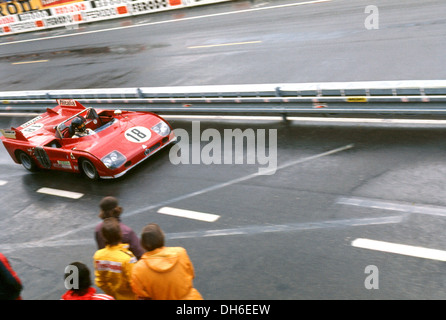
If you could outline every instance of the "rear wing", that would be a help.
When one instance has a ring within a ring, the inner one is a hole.
[[[24,136],[22,132],[13,127],[10,128],[12,129],[0,129],[1,134],[6,138],[9,139],[13,139],[25,141],[28,141],[28,139]]]
[[[86,109],[87,108],[77,101],[73,99],[58,99],[56,100],[59,106],[63,108],[74,108],[82,110]]]

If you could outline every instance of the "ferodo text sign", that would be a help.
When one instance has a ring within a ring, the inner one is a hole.
[[[67,27],[83,23],[118,18],[133,15],[137,15],[186,7],[222,2],[231,1],[232,0],[85,0],[4,0],[0,0],[0,36],[24,32],[40,30],[57,27]]]

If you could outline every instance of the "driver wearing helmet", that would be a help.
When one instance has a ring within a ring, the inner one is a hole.
[[[94,131],[88,128],[86,128],[85,120],[81,117],[77,117],[72,120],[72,121],[69,128],[70,134],[73,138],[79,138],[94,133]]]

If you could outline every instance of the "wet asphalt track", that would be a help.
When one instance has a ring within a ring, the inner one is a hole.
[[[1,167],[1,251],[8,256],[25,284],[24,299],[57,299],[64,290],[62,276],[65,265],[79,259],[90,264],[94,252],[93,229],[98,220],[98,203],[103,196],[113,195],[119,198],[125,211],[123,221],[139,232],[146,223],[158,222],[166,232],[169,244],[187,247],[196,268],[196,285],[207,299],[441,299],[445,296],[443,262],[352,247],[352,240],[363,238],[441,250],[445,248],[443,228],[445,204],[443,176],[445,169],[444,126],[430,127],[339,125],[269,122],[200,122],[202,130],[215,128],[223,135],[223,129],[276,129],[278,134],[277,158],[278,168],[274,175],[257,175],[260,165],[236,164],[207,165],[203,164],[188,164],[172,165],[167,149],[117,180],[92,182],[76,174],[52,172],[27,173],[21,166],[13,164],[3,148],[0,155]],[[217,215],[217,221],[209,222],[157,213],[161,207],[167,207]],[[365,289],[365,267],[373,265],[379,268],[379,290]],[[37,192],[43,187],[82,193],[80,199],[69,199]],[[191,123],[172,119],[174,127],[190,130]],[[11,120],[1,118],[2,126]],[[204,140],[201,149],[208,145]]]
[[[338,124],[247,120],[221,121],[200,120],[201,129],[215,128],[223,136],[224,129],[277,130],[277,171],[271,175],[256,176],[260,163],[247,164],[245,151],[238,155],[245,162],[219,165],[191,164],[172,165],[167,149],[115,181],[91,182],[74,174],[51,172],[29,173],[11,161],[4,148],[0,148],[0,194],[2,206],[0,213],[0,250],[7,255],[24,283],[23,298],[28,299],[58,299],[65,290],[62,279],[65,265],[80,259],[91,266],[94,252],[93,229],[98,221],[98,202],[106,195],[118,196],[125,211],[123,221],[139,232],[147,222],[158,222],[168,235],[168,245],[186,246],[196,269],[196,286],[206,299],[440,299],[446,297],[444,265],[441,261],[354,247],[351,242],[362,238],[446,251],[443,229],[445,207],[445,124],[410,125],[349,123]],[[239,1],[232,4],[88,26],[77,30],[57,30],[37,37],[51,37],[109,27],[143,24],[148,25],[81,36],[22,42],[37,35],[23,35],[1,40],[17,43],[1,46],[1,90],[191,85],[284,82],[431,79],[443,79],[444,24],[438,2],[401,1],[377,3],[381,13],[379,30],[365,30],[364,25],[366,1],[337,1],[282,9],[266,10],[155,25],[151,22],[269,6],[267,1]],[[209,222],[157,213],[163,207],[191,210],[220,216],[215,222]],[[82,193],[80,199],[68,199],[36,192],[43,187]],[[379,271],[379,289],[366,289],[367,266],[376,266]],[[19,125],[30,118],[0,117],[0,128]],[[191,120],[172,118],[172,126],[191,132]],[[193,49],[189,47],[252,41],[261,41],[251,44]],[[32,58],[34,53],[49,62],[19,65],[11,63]],[[87,48],[103,49],[95,54]],[[284,5],[294,1],[273,1]],[[207,144],[201,140],[200,151]]]

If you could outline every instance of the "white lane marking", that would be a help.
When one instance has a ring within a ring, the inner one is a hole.
[[[9,181],[1,180],[0,181],[0,186],[6,185],[8,182]]]
[[[394,216],[375,218],[366,218],[322,221],[316,222],[296,223],[277,225],[254,225],[228,229],[223,229],[199,231],[172,233],[167,233],[165,238],[170,240],[175,239],[200,238],[205,237],[214,237],[238,235],[252,235],[275,232],[295,232],[321,229],[340,228],[360,226],[379,225],[399,223],[404,219],[403,215]],[[46,240],[42,240],[20,243],[13,243],[9,244],[5,243],[0,244],[0,252],[8,252],[18,250],[37,248],[74,246],[85,245],[95,246],[95,242],[92,238],[88,238],[72,240],[68,239],[56,240],[49,238]]]
[[[246,41],[248,42],[243,42],[225,43],[209,45],[204,45],[192,46],[188,47],[188,49],[192,49],[207,48],[218,47],[229,46],[246,45],[251,44],[255,44],[262,43],[262,41]]]
[[[158,210],[158,213],[168,215],[192,219],[209,222],[214,222],[220,218],[220,216],[218,215],[200,212],[188,210],[180,209],[169,207],[163,207]]]
[[[422,205],[391,201],[387,201],[372,199],[356,197],[342,197],[337,200],[337,204],[340,204],[378,209],[411,213],[424,214],[429,215],[442,216],[446,216],[446,207],[429,205]]]
[[[73,199],[77,199],[81,198],[84,194],[80,193],[62,190],[43,187],[43,188],[38,189],[37,192],[40,193],[57,196],[62,197],[70,198]]]
[[[0,46],[30,42],[43,40],[77,36],[81,35],[92,34],[103,32],[112,31],[131,28],[135,28],[147,26],[179,22],[214,17],[251,12],[265,10],[276,9],[288,7],[305,5],[310,4],[315,4],[327,2],[331,2],[333,0],[317,0],[313,1],[299,2],[296,3],[281,5],[267,7],[257,8],[235,11],[226,12],[192,17],[178,19],[164,20],[166,21],[151,22],[135,25],[116,27],[107,29],[95,30],[83,32],[72,34],[61,35],[39,38],[30,39],[13,41],[4,43],[0,43]]]
[[[421,247],[381,241],[359,238],[352,241],[351,245],[355,247],[360,248],[378,251],[392,253],[409,256],[420,258],[443,261],[446,261],[446,251]]]
[[[225,182],[187,194],[146,207],[135,210],[131,212],[126,212],[121,215],[124,217],[128,217],[148,212],[148,211],[165,206],[187,199],[204,194],[229,186],[246,181],[259,176],[258,172],[252,174]],[[298,159],[284,164],[278,167],[277,170],[285,169],[292,166],[310,161],[347,150],[353,148],[354,144],[347,145],[318,154]],[[55,235],[42,240],[43,241],[51,240],[64,237],[83,230],[92,228],[97,224],[89,224]]]
[[[18,62],[10,63],[13,65],[31,64],[36,63],[40,63],[47,62],[50,60],[36,60],[32,61],[26,61]]]

